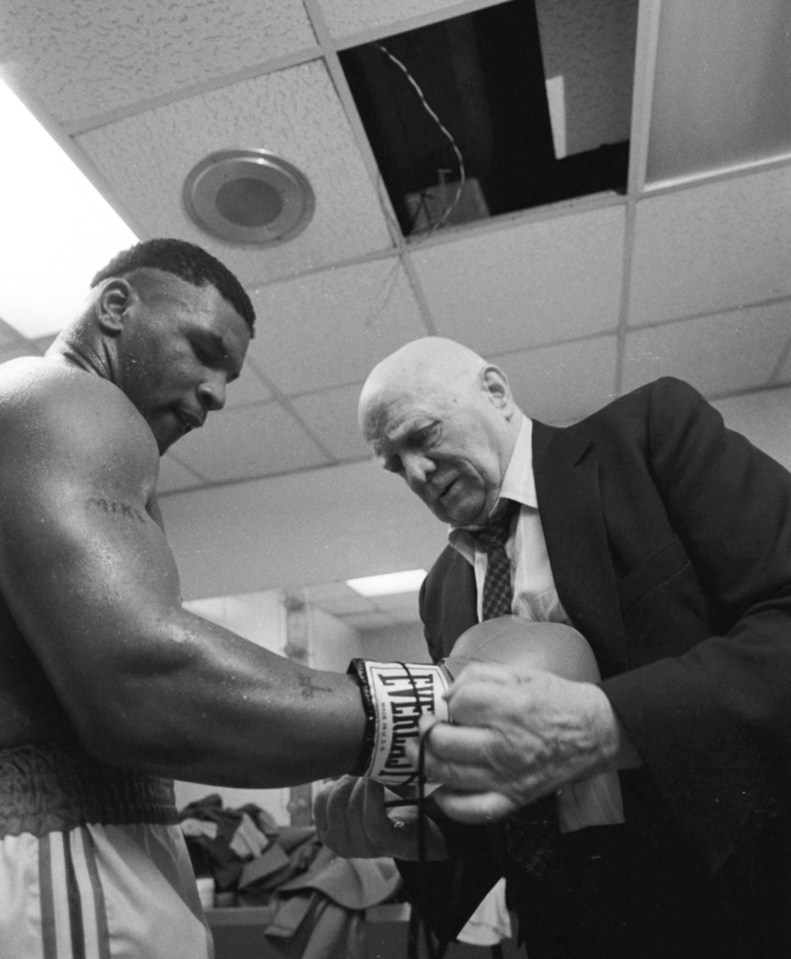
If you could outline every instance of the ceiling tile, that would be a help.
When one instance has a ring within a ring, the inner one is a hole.
[[[329,461],[327,456],[289,413],[276,403],[267,403],[227,410],[209,417],[204,427],[182,439],[174,449],[182,463],[199,472],[213,482],[268,476],[325,464]]]
[[[791,273],[789,255],[791,247],[791,167],[724,180],[639,201],[637,206],[629,315],[629,324],[638,325],[760,302],[791,294]]]
[[[180,568],[185,597],[212,596],[276,587],[292,588],[403,569],[428,568],[446,544],[446,527],[434,518],[401,478],[390,475],[370,460],[282,475],[221,487],[162,496],[161,503],[170,542]],[[221,415],[234,417],[234,410]]]
[[[50,334],[40,337],[36,337],[30,340],[34,347],[43,355],[52,344],[57,337],[58,333],[54,334]]]
[[[316,0],[326,20],[330,32],[337,37],[356,34],[369,29],[396,25],[401,21],[416,17],[435,14],[458,5],[447,0]]]
[[[286,54],[315,46],[316,40],[301,0],[227,0],[220,5],[212,0],[140,0],[126,5],[107,0],[83,0],[79,3],[53,3],[49,0],[4,0],[0,12],[0,62],[9,66],[10,77],[34,97],[55,119],[67,123],[124,107],[241,70]]]
[[[282,281],[261,288],[252,295],[261,328],[250,346],[249,356],[273,384],[289,395],[322,388],[361,382],[379,360],[407,341],[426,334],[417,303],[397,258],[385,259],[304,276],[294,281]]]
[[[3,362],[20,357],[40,355],[38,351],[34,347],[23,340],[18,340],[15,342],[11,342],[0,344],[0,362]]]
[[[752,388],[768,382],[791,335],[789,316],[790,304],[786,302],[769,306],[757,307],[632,331],[627,334],[624,356],[623,387],[628,390],[663,375],[672,375],[688,381],[702,392],[708,394]]]
[[[713,404],[723,415],[726,425],[748,437],[753,443],[781,463],[787,469],[791,470],[791,430],[789,426],[791,419],[791,388],[768,390],[714,401]]]
[[[318,60],[164,106],[100,128],[75,138],[108,182],[120,209],[134,212],[134,222],[145,236],[177,236],[198,243],[221,259],[247,284],[254,285],[392,246],[383,212],[325,66]],[[297,166],[309,180],[316,195],[315,215],[303,232],[281,245],[258,247],[225,244],[204,234],[188,217],[182,204],[182,184],[193,166],[210,153],[235,147],[263,147]]]
[[[271,399],[272,393],[256,370],[254,364],[249,362],[249,352],[243,368],[240,377],[228,386],[226,392],[226,409],[262,402]]]
[[[349,625],[359,630],[378,629],[393,626],[396,622],[394,618],[386,612],[376,611],[372,611],[367,613],[351,614],[343,617],[344,621]]]
[[[18,343],[20,336],[19,332],[12,326],[6,322],[0,319],[0,347],[4,347],[14,343]]]
[[[156,490],[160,494],[193,488],[205,483],[205,478],[182,464],[177,460],[177,453],[166,453],[160,460],[160,472]],[[178,446],[173,449],[178,451]]]
[[[342,461],[359,460],[370,458],[371,452],[361,435],[357,423],[357,403],[362,384],[355,385],[312,393],[297,397],[289,401],[293,409],[313,435],[320,438],[322,444],[333,456]]]
[[[613,335],[589,340],[546,347],[529,351],[491,357],[507,374],[517,403],[527,415],[551,424],[564,424],[587,415],[609,402],[615,396],[617,340]]]
[[[372,604],[369,600],[350,588],[343,582],[335,582],[306,587],[305,592],[306,601],[317,605],[326,611],[335,615],[344,616],[351,614],[372,611]]]
[[[620,205],[546,220],[524,221],[420,249],[410,253],[438,335],[459,339],[471,348],[488,353],[516,350],[616,328],[620,307],[624,212]]]
[[[784,361],[777,375],[776,379],[780,381],[791,381],[791,350],[787,347]],[[787,304],[790,324],[791,327],[791,304]]]

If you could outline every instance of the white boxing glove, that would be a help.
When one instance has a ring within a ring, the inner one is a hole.
[[[382,662],[354,658],[348,670],[356,679],[360,687],[367,723],[363,759],[357,774],[391,786],[402,786],[412,784],[417,779],[418,769],[406,756],[406,744],[419,736],[418,722],[422,714],[432,714],[443,721],[448,719],[448,710],[444,695],[450,684],[449,676],[443,665]]]

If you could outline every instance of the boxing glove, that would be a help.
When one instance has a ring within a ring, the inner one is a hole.
[[[473,661],[497,663],[505,666],[547,671],[569,680],[596,683],[601,678],[593,651],[582,635],[570,626],[558,623],[528,621],[515,616],[505,616],[484,621],[472,627],[460,636],[444,665],[451,677],[456,677],[464,666]],[[557,810],[561,832],[569,832],[589,826],[622,823],[624,819],[620,785],[617,772],[598,774],[583,781],[566,784],[557,795]]]

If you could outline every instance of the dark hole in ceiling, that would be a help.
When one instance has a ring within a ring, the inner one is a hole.
[[[343,51],[340,60],[404,236],[441,226],[520,210],[602,191],[626,191],[629,140],[601,145],[570,156],[556,158],[539,33],[534,0],[513,0],[496,6]],[[461,155],[467,184],[460,192],[460,161],[440,122],[452,136]],[[437,120],[428,113],[423,101],[435,112]],[[421,88],[423,99],[410,80]]]

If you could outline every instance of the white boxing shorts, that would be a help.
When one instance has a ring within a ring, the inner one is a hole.
[[[189,857],[177,819],[171,781],[99,764],[76,747],[59,744],[38,744],[0,751],[0,956],[16,959],[213,959],[211,935],[202,910]]]

